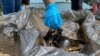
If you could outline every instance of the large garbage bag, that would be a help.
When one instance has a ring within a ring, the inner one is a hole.
[[[97,26],[97,23],[95,22],[97,22],[93,14],[89,13],[87,16],[87,17],[82,26],[84,30],[84,32],[86,36],[88,39],[86,40],[90,43],[89,44],[88,46],[90,47],[87,47],[92,49],[87,49],[91,51],[88,52],[87,53],[91,55],[95,55],[100,53],[100,46],[99,48],[100,45],[98,40],[97,42],[97,38],[99,41],[99,32],[96,28],[100,25]],[[94,52],[94,54],[91,54],[91,52]],[[89,46],[89,45],[90,45],[91,46]]]
[[[91,12],[85,11],[78,12],[74,11],[70,11],[63,14],[64,19],[63,19],[65,23],[64,24],[65,29],[64,30],[62,33],[62,35],[63,35],[76,40],[77,36],[77,34],[78,30],[79,30],[83,29],[82,34],[82,36],[86,36],[84,37],[86,38],[82,37],[82,38],[86,43],[82,49],[77,53],[77,52],[72,53],[64,50],[64,49],[59,48],[52,46],[42,45],[41,46],[39,42],[41,42],[45,43],[42,40],[44,36],[45,36],[48,31],[48,28],[44,25],[42,21],[44,9],[40,9],[36,8],[37,9],[33,9],[30,13],[30,10],[21,11],[17,13],[9,14],[9,19],[4,19],[0,20],[0,23],[2,30],[1,32],[8,37],[12,37],[16,36],[16,39],[18,36],[20,43],[21,46],[19,47],[21,50],[21,55],[18,56],[94,56],[99,55],[98,53],[100,52],[99,49],[100,51],[99,34],[96,33],[99,32],[99,24],[95,24],[97,23],[94,16]],[[69,33],[74,33],[74,35],[72,34]],[[78,35],[80,33],[79,31]]]
[[[74,11],[67,14],[67,12],[64,15],[66,20],[67,19],[68,21],[71,21],[71,22],[78,22],[80,26],[80,28],[82,28],[83,29],[83,34],[85,36],[86,41],[89,44],[87,45],[83,48],[84,50],[82,52],[91,56],[92,55],[92,56],[96,56],[98,52],[98,56],[100,51],[100,47],[99,46],[100,46],[99,41],[96,40],[99,40],[99,33],[98,33],[99,31],[97,29],[99,25],[97,26],[97,22],[94,15],[92,13],[88,11],[75,12]],[[74,20],[71,20],[69,19],[72,14],[74,17],[72,19],[74,19]],[[70,15],[68,19],[68,16],[66,17],[65,15]],[[88,46],[86,47],[86,46]],[[85,49],[85,48],[87,48]],[[86,50],[88,50],[86,51]],[[93,52],[95,52],[93,53]],[[75,19],[74,19],[75,18]],[[91,54],[92,53],[92,54]]]

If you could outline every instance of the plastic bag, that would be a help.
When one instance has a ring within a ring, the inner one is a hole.
[[[99,25],[97,25],[95,17],[91,12],[87,11],[80,11],[82,12],[78,11],[80,12],[70,11],[69,12],[65,12],[64,15],[61,15],[65,18],[63,19],[67,19],[63,21],[70,22],[70,21],[73,22],[79,23],[81,29],[82,27],[83,31],[83,37],[84,35],[87,43],[89,43],[85,46],[84,47],[82,51],[81,49],[82,53],[84,53],[90,56],[93,55],[91,56],[96,56],[98,52],[99,55],[100,48],[98,47],[100,47],[99,42],[100,38],[99,40],[99,30],[98,32],[99,28]],[[87,53],[86,51],[87,49]],[[69,25],[70,25],[70,24],[69,23]],[[97,31],[97,29],[98,29],[98,30]],[[97,40],[98,40],[98,41],[97,42]]]
[[[73,24],[76,23],[78,23],[76,22],[81,20],[81,19],[83,20],[81,24],[85,33],[86,34],[82,34],[85,35],[89,42],[89,44],[87,41],[87,45],[84,46],[83,50],[82,50],[78,53],[75,52],[75,53],[68,52],[63,50],[64,49],[60,49],[55,47],[42,46],[38,44],[36,40],[41,38],[46,35],[46,34],[48,30],[48,28],[44,26],[42,20],[39,20],[43,18],[43,11],[45,10],[41,9],[33,9],[35,10],[31,11],[31,14],[29,10],[21,11],[17,13],[10,15],[10,18],[7,20],[4,21],[6,22],[1,24],[8,27],[5,27],[4,28],[5,32],[9,30],[9,29],[13,29],[9,32],[8,32],[4,34],[9,34],[8,37],[11,34],[10,38],[12,36],[12,32],[16,32],[17,34],[20,38],[21,46],[20,45],[22,55],[20,56],[94,56],[99,55],[100,49],[99,39],[99,35],[97,35],[97,32],[99,32],[97,27],[100,27],[96,24],[95,23],[95,18],[92,14],[92,13],[85,11],[78,12],[74,11],[69,12],[71,11],[68,12],[67,14],[67,11],[65,15],[68,15],[64,18],[69,20],[64,21],[66,22],[72,22],[75,22],[70,24],[71,23],[69,23],[69,27],[68,29],[66,26],[66,30],[67,28],[68,30],[73,32],[77,32],[77,31],[80,27],[79,28],[77,24]],[[16,27],[12,26],[9,27],[6,25],[11,25],[11,23],[15,25],[16,25]],[[70,26],[70,25],[74,25],[72,26]],[[15,30],[16,28],[17,30],[17,31]],[[93,27],[94,26],[96,27]]]
[[[29,54],[30,54],[32,49],[35,44],[36,40],[39,35],[39,33],[36,29],[32,28],[26,30],[22,30],[19,32],[21,44],[22,54],[24,56],[29,56]]]

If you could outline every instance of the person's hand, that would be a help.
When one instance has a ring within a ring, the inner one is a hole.
[[[56,7],[57,6],[53,3],[51,3],[47,5],[44,17],[44,24],[50,28],[51,29],[55,29],[56,30],[61,28],[62,24],[62,19],[58,10]]]

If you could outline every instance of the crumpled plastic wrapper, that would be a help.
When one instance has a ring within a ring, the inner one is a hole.
[[[10,16],[5,18],[1,17],[4,19],[1,19],[1,26],[2,24],[4,28],[3,33],[5,35],[8,37],[12,37],[14,32],[18,31],[24,28],[25,28],[28,23],[28,19],[30,12],[30,10],[26,10],[21,12],[16,13],[12,13],[7,15],[8,16]]]
[[[43,46],[39,45],[36,40],[41,37],[45,36],[48,30],[48,28],[43,24],[42,20],[44,12],[44,9],[40,9],[36,8],[34,9],[30,12],[30,10],[21,11],[17,13],[9,14],[9,19],[4,19],[0,20],[0,24],[4,25],[3,28],[4,26],[2,33],[3,33],[8,37],[12,37],[14,34],[15,32],[20,38],[21,45],[20,47],[21,51],[21,55],[19,56],[95,56],[99,55],[100,51],[99,34],[98,35],[99,31],[99,24],[96,24],[96,21],[94,16],[91,12],[87,11],[75,12],[77,11],[69,11],[65,13],[63,14],[65,15],[61,15],[67,20],[65,21],[66,23],[64,24],[66,29],[70,32],[76,33],[81,27],[81,26],[76,22],[81,20],[84,22],[81,24],[84,30],[86,38],[88,41],[86,47],[87,47],[89,48],[85,48],[85,45],[82,51],[81,49],[81,52],[77,53],[76,52],[74,53],[69,52],[62,50],[64,49],[59,49],[55,47]]]

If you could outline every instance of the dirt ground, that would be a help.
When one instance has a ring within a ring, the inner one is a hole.
[[[14,39],[13,38],[9,38],[9,40],[7,37],[0,35],[0,56],[15,56],[15,50]]]

